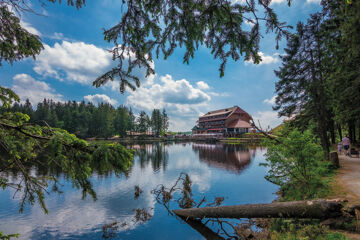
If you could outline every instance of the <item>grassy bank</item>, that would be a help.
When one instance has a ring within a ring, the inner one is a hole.
[[[295,129],[291,129],[284,127],[281,131],[277,142],[266,140],[264,144],[269,148],[266,155],[267,161],[264,165],[270,168],[266,177],[267,180],[280,186],[279,194],[279,201],[307,200],[311,199],[328,198],[334,194],[332,187],[335,180],[336,171],[326,159],[316,137],[309,131],[301,132]],[[337,239],[342,240],[349,239],[344,234],[330,230],[329,226],[321,223],[321,220],[287,219],[270,219],[269,229],[271,238],[277,240],[314,239],[318,240],[327,239]],[[342,225],[341,228],[346,229],[353,229],[354,225],[350,222]]]

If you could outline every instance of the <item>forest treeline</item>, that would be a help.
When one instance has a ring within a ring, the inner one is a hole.
[[[322,11],[311,15],[306,23],[298,22],[296,32],[288,39],[285,54],[281,56],[282,66],[275,73],[279,79],[275,86],[277,95],[274,110],[278,111],[280,116],[292,117],[291,125],[301,130],[311,129],[317,135],[324,151],[329,154],[330,146],[347,134],[353,143],[360,139],[360,17],[360,1],[347,1],[329,0],[322,2]]]
[[[50,125],[51,127],[60,128],[72,133],[81,138],[99,137],[104,138],[108,138],[116,135],[123,137],[132,132],[137,132],[144,133],[151,130],[155,136],[159,136],[163,134],[168,130],[169,124],[169,118],[165,110],[153,109],[150,117],[145,111],[141,111],[136,117],[131,108],[128,108],[122,105],[116,108],[107,103],[101,103],[97,106],[91,103],[71,101],[65,102],[55,102],[50,99],[44,99],[43,102],[38,103],[35,110],[28,99],[23,103],[15,103],[6,111],[26,113],[30,118],[30,123],[35,123],[41,125]],[[5,109],[0,109],[0,111],[5,111]]]

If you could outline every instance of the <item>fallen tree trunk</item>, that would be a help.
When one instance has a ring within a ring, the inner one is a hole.
[[[224,240],[226,239],[222,237],[213,231],[204,224],[199,220],[195,220],[191,219],[182,218],[185,222],[198,232],[206,239],[219,240]]]
[[[181,217],[193,219],[201,218],[300,218],[323,219],[333,218],[342,216],[343,200],[330,200],[318,199],[320,200],[283,202],[278,202],[267,204],[251,204],[228,206],[209,207],[199,208],[193,208],[177,210],[172,210],[175,214]]]

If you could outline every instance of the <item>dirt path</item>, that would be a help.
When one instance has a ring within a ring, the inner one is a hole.
[[[360,204],[360,158],[353,157],[349,157],[344,155],[339,155],[340,168],[336,177],[336,180],[333,186],[334,194],[338,197],[348,199],[350,204]],[[356,234],[345,232],[343,232],[347,237],[353,240],[360,240],[360,234]]]
[[[360,203],[360,158],[353,157],[349,157],[344,155],[339,155],[340,164],[340,168],[338,172],[337,179],[337,187],[336,191],[341,191],[345,196],[350,202]]]

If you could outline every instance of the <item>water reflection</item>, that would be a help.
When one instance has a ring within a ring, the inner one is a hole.
[[[193,182],[193,189],[194,197],[212,199],[217,196],[225,197],[224,205],[247,203],[271,202],[275,198],[273,194],[278,188],[264,180],[266,170],[257,164],[262,161],[264,152],[239,145],[209,144],[188,143],[184,144],[175,144],[157,143],[155,144],[137,144],[130,147],[136,150],[133,167],[127,176],[114,174],[115,172],[98,164],[94,164],[94,174],[90,180],[99,199],[95,202],[90,198],[81,201],[81,193],[72,187],[72,183],[55,168],[48,168],[37,166],[33,166],[37,173],[42,175],[50,173],[60,175],[63,193],[62,195],[52,194],[46,197],[46,203],[49,209],[49,214],[45,215],[38,205],[26,208],[23,214],[18,213],[18,199],[13,199],[13,190],[0,191],[0,231],[7,233],[20,233],[20,239],[101,239],[102,226],[115,220],[121,223],[125,221],[129,224],[117,234],[119,239],[202,239],[201,235],[185,224],[181,224],[176,218],[169,216],[163,206],[158,205],[150,191],[160,184],[172,185],[176,180],[181,172],[187,172]],[[147,208],[154,217],[148,223],[140,225],[132,221],[135,208]],[[144,191],[138,199],[134,200],[134,188],[136,184]],[[248,171],[241,171],[246,167]]]
[[[168,152],[164,144],[165,143],[160,143],[148,144],[137,144],[128,146],[128,147],[136,150],[135,156],[139,157],[140,165],[142,169],[148,166],[150,162],[155,173],[156,172],[157,172],[161,169],[165,171],[168,163]]]
[[[198,152],[200,160],[206,162],[209,166],[224,169],[228,171],[233,172],[239,174],[250,164],[252,157],[255,157],[255,149],[250,149],[244,145],[230,144],[231,145],[225,144],[217,144],[197,143],[193,143],[192,147],[194,151]]]

